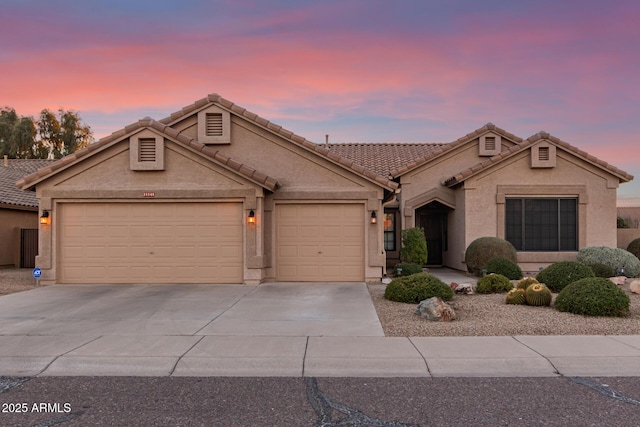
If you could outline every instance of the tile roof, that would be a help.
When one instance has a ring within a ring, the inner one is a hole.
[[[7,166],[0,162],[0,204],[21,207],[36,208],[39,206],[38,201],[34,192],[21,190],[16,186],[16,182],[21,179],[26,175],[35,171],[42,167],[52,163],[52,160],[29,159],[7,159]]]
[[[281,126],[271,122],[239,106],[217,94],[211,94],[207,96],[159,121],[160,123],[169,125],[173,124],[182,118],[195,112],[200,109],[205,107],[211,103],[215,103],[239,116],[288,140],[297,145],[328,159],[332,162],[346,168],[367,179],[385,187],[390,190],[399,188],[399,184],[388,179],[388,175],[382,176],[349,158],[343,156],[329,149],[323,145],[314,143],[285,129]]]
[[[355,163],[384,177],[390,177],[392,171],[419,159],[425,158],[445,148],[447,144],[441,143],[337,143],[325,145],[332,152],[349,159]]]
[[[451,187],[462,182],[468,178],[489,168],[496,164],[521,152],[541,140],[546,140],[584,160],[610,173],[619,178],[621,182],[627,182],[633,180],[633,176],[559,139],[546,132],[542,131],[526,139],[522,144],[515,145],[484,161],[476,164],[462,171],[443,181],[442,184]]]
[[[60,170],[78,162],[83,158],[93,153],[109,146],[114,142],[138,130],[145,128],[153,129],[176,141],[201,153],[216,162],[225,166],[252,181],[271,191],[275,191],[279,185],[277,180],[259,171],[232,159],[213,147],[204,145],[174,129],[164,124],[147,117],[124,128],[86,147],[67,156],[44,168],[21,179],[17,184],[19,188],[29,189],[39,182]]]

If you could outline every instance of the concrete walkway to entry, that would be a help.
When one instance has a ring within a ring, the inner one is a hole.
[[[266,283],[257,286],[235,285],[55,285],[0,297],[0,376],[102,375],[123,376],[433,376],[640,376],[640,335],[622,336],[404,337],[385,337],[365,283]],[[470,280],[456,271],[431,271],[446,281],[464,282]]]

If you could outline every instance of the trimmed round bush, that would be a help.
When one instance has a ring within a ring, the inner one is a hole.
[[[559,311],[592,316],[606,316],[623,317],[629,314],[630,299],[626,294],[608,279],[604,278],[585,278],[572,283],[564,288],[558,295],[555,302],[555,306]]]
[[[505,300],[506,304],[519,305],[523,305],[526,303],[525,290],[520,288],[514,288],[509,291],[506,296]]]
[[[640,259],[640,238],[637,238],[630,242],[626,250],[634,255],[638,258]]]
[[[524,290],[526,290],[530,285],[539,283],[539,281],[532,277],[527,277],[520,279],[516,286],[516,288]]]
[[[393,273],[395,277],[408,276],[419,273],[423,272],[422,266],[418,264],[412,263],[399,263],[394,267]],[[400,274],[398,274],[398,269],[401,269]]]
[[[595,276],[596,277],[609,278],[614,276],[615,274],[614,270],[609,266],[605,264],[597,263],[593,264],[588,265],[588,266],[593,272]]]
[[[522,279],[523,275],[522,271],[518,265],[510,260],[505,258],[493,258],[486,263],[483,269],[487,270],[488,273],[493,273],[500,274],[506,277],[511,280],[517,280]]]
[[[393,301],[409,303],[418,303],[423,300],[433,297],[438,297],[446,301],[452,300],[454,293],[451,287],[434,276],[424,272],[409,276],[401,277],[392,280],[386,287],[384,295],[386,299]]]
[[[516,250],[510,242],[496,237],[482,237],[473,241],[467,248],[465,252],[465,262],[469,272],[477,276],[481,274],[484,267],[491,259],[498,258],[505,258],[517,264],[517,257]]]
[[[526,304],[533,306],[550,306],[552,299],[552,294],[548,287],[540,283],[536,283],[538,284],[533,284],[527,287],[525,294]]]
[[[620,248],[613,248],[602,246],[593,246],[580,249],[577,256],[578,261],[588,265],[599,263],[607,265],[613,269],[615,275],[623,275],[629,278],[638,277],[640,274],[640,260],[632,253]],[[624,268],[624,273],[621,272]]]
[[[550,265],[539,273],[536,278],[539,282],[545,284],[552,292],[560,292],[564,287],[577,280],[590,277],[594,277],[593,271],[586,265],[579,262],[571,261],[561,261]]]
[[[502,275],[493,273],[481,278],[478,282],[476,291],[481,294],[498,293],[507,292],[513,289],[513,285],[509,279]]]

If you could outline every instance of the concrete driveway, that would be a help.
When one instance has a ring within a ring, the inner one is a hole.
[[[383,332],[365,283],[266,283],[257,286],[235,285],[55,285],[0,297],[0,375],[252,375],[268,372],[272,375],[300,375],[309,337],[384,337]]]

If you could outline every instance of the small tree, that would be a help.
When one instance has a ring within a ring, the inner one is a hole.
[[[402,231],[402,247],[400,250],[400,257],[403,263],[413,263],[423,266],[427,261],[427,248],[424,230],[418,227],[407,229]]]

